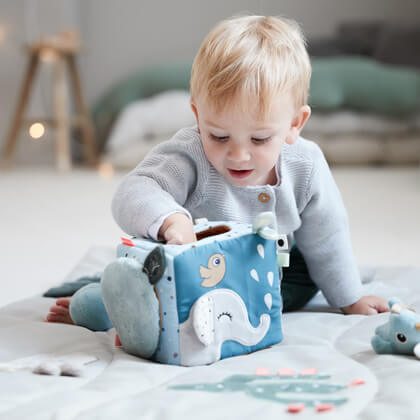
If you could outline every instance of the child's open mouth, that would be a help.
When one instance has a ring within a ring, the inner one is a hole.
[[[237,178],[244,178],[248,176],[252,173],[253,170],[240,170],[228,169],[229,172],[232,177]]]

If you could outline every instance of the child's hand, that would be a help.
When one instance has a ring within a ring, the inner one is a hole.
[[[386,312],[390,311],[387,302],[383,299],[377,296],[364,296],[353,304],[342,308],[343,313],[348,314],[352,314],[373,315],[379,313]]]
[[[177,244],[179,245],[193,242],[197,240],[191,220],[185,214],[181,213],[174,213],[166,218],[159,231],[159,237],[163,238],[168,244]]]

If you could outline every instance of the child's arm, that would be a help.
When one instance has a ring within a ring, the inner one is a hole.
[[[313,163],[312,171],[308,177],[305,195],[306,199],[300,213],[301,225],[294,233],[296,244],[304,257],[311,277],[321,290],[331,306],[337,308],[346,308],[350,311],[354,309],[353,305],[362,298],[362,289],[359,272],[354,257],[350,237],[347,214],[339,191],[323,154],[319,147],[312,143],[310,152]]]
[[[160,144],[151,151],[140,164],[123,179],[114,196],[112,204],[112,210],[114,218],[118,224],[127,234],[138,237],[149,237],[151,227],[156,227],[153,236],[157,234],[163,219],[168,215],[179,214],[192,219],[189,209],[194,207],[202,198],[201,192],[206,190],[208,168],[209,164],[205,158],[198,132],[193,129],[184,129],[179,132],[169,141]],[[185,240],[191,240],[191,232],[187,236]]]
[[[305,258],[311,277],[324,294],[331,306],[339,308],[346,314],[360,314],[369,315],[388,311],[388,303],[383,299],[376,296],[362,296],[362,288],[359,274],[353,254],[350,237],[347,215],[342,199],[326,161],[319,147],[314,146],[313,153],[313,170],[308,180],[307,201],[301,215],[301,226],[295,233],[295,239],[298,247]]]

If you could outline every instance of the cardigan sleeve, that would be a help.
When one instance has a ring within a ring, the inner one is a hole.
[[[337,307],[342,307],[350,305],[360,299],[362,291],[360,277],[353,254],[351,242],[347,215],[342,198],[323,154],[319,147],[313,144],[313,165],[307,188],[306,203],[301,214],[301,226],[294,233],[296,244],[303,255],[311,277],[323,293],[330,305]]]
[[[118,225],[128,234],[134,236],[147,236],[149,227],[163,216],[175,212],[181,212],[186,214],[191,218],[187,208],[196,204],[201,198],[200,191],[203,191],[206,180],[206,167],[208,163],[203,152],[199,135],[195,129],[184,129],[179,132],[170,140],[159,145],[151,151],[139,165],[123,179],[114,196],[112,203],[112,213]]]

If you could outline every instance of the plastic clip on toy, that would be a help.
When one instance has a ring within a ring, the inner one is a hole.
[[[414,355],[420,359],[420,316],[414,310],[403,305],[400,300],[396,298],[389,299],[389,305],[391,312],[387,323],[376,328],[375,333],[371,341],[372,346],[376,353],[381,354],[407,354]]]
[[[268,226],[274,221],[274,216],[268,212],[259,214],[252,225],[234,222],[209,222],[204,219],[198,220],[195,229],[198,241],[184,245],[162,245],[150,240],[137,238],[125,239],[118,247],[117,253],[119,258],[106,267],[101,283],[104,304],[122,345],[127,352],[164,363],[190,366],[209,364],[223,358],[251,352],[282,341],[280,283],[282,274],[278,267],[286,265],[288,258],[281,253],[287,253],[287,238]]]
[[[263,212],[258,215],[254,220],[253,225],[253,233],[257,233],[262,237],[268,240],[272,240],[277,241],[277,259],[279,268],[285,267],[289,267],[289,253],[284,251],[288,249],[288,245],[287,236],[279,233],[269,226],[274,223],[274,214],[271,212]]]

